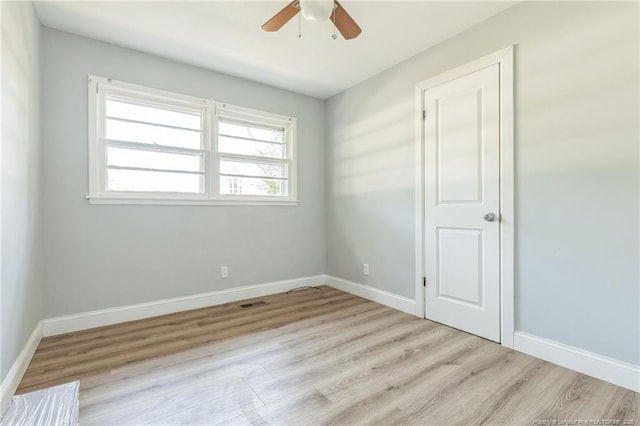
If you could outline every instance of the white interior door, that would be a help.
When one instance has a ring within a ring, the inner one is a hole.
[[[499,66],[497,64],[443,83],[424,92],[425,177],[425,271],[427,281],[425,295],[425,317],[494,341],[500,342],[500,175],[500,129]]]

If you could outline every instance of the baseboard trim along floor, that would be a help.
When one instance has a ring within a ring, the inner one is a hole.
[[[527,354],[608,382],[640,393],[640,367],[567,345],[520,331],[515,331],[514,336],[514,349]]]
[[[329,286],[343,291],[381,304],[415,316],[416,308],[416,304],[414,299],[409,298],[392,293],[369,286],[328,275],[327,274],[325,282]]]
[[[36,350],[43,336],[43,321],[39,321],[19,355],[13,364],[7,375],[0,385],[0,419],[10,405],[12,398],[21,381]]]
[[[192,295],[106,309],[47,319],[43,321],[44,325],[43,333],[44,337],[126,322],[195,309],[223,304],[241,300],[282,293],[298,287],[323,285],[325,281],[324,275],[306,277],[227,289]]]

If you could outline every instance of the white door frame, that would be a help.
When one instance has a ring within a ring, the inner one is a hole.
[[[500,66],[500,213],[500,306],[501,344],[513,349],[514,331],[514,173],[514,148],[513,45],[499,51],[416,84],[415,91],[415,223],[416,228],[415,241],[415,291],[416,315],[425,318],[425,292],[423,282],[425,276],[424,255],[424,230],[423,226],[425,214],[424,209],[424,128],[423,113],[424,91],[441,84],[496,64]]]

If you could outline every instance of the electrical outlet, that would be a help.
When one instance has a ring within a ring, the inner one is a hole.
[[[363,272],[365,276],[368,276],[369,274],[369,264],[364,264],[363,267]]]
[[[222,266],[220,269],[220,274],[221,278],[227,278],[228,276],[228,267],[226,266]]]

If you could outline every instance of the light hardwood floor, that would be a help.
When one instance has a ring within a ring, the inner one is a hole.
[[[20,385],[18,394],[74,380],[80,380],[80,421],[82,425],[168,424],[283,425],[352,424],[396,425],[401,424],[449,425],[494,424],[542,424],[546,421],[612,421],[606,424],[640,424],[639,394],[505,348],[497,344],[427,320],[420,319],[328,287],[259,298],[267,304],[242,310],[239,302],[57,336],[43,339]]]

